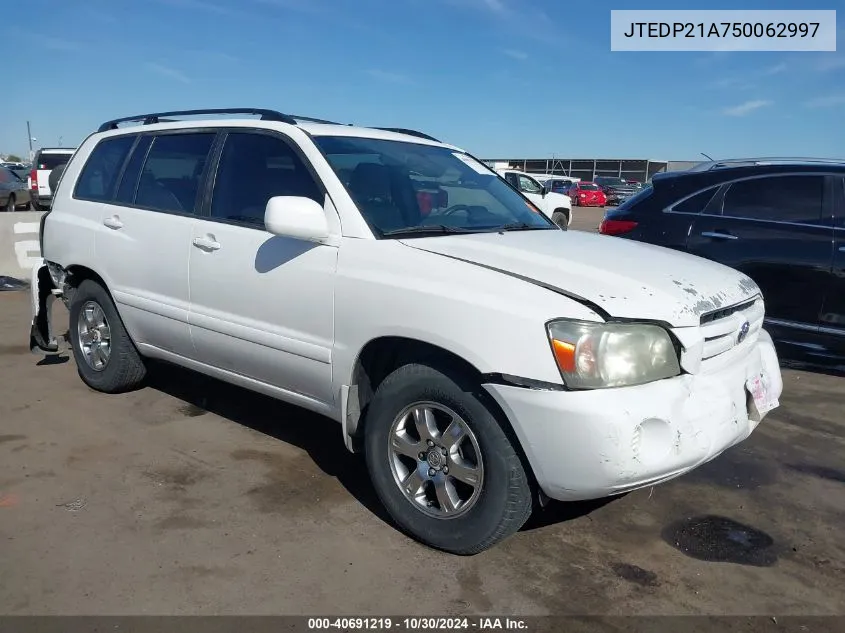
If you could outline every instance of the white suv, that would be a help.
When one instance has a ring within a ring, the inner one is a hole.
[[[572,221],[572,202],[569,196],[549,191],[535,178],[527,173],[511,169],[497,169],[496,172],[516,189],[536,205],[549,217],[563,229],[567,230]]]
[[[43,264],[34,268],[31,348],[55,353],[59,346],[48,325],[50,299],[59,295],[70,308],[69,342],[82,380],[94,390],[113,393],[141,386],[147,359],[163,359],[324,414],[338,422],[338,435],[351,451],[362,451],[377,494],[399,526],[428,545],[461,554],[479,552],[521,528],[537,502],[599,498],[660,483],[691,470],[745,439],[777,403],[783,386],[777,356],[763,325],[764,308],[759,289],[749,278],[725,266],[663,248],[595,234],[562,231],[493,171],[464,151],[421,134],[316,122],[269,111],[223,111],[210,120],[184,121],[197,111],[133,117],[146,124],[128,127],[110,121],[86,139],[64,171],[52,208],[42,223]],[[183,115],[182,121],[159,123],[159,118]],[[222,114],[261,114],[227,120]]]

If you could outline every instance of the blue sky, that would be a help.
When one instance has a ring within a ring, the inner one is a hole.
[[[30,0],[5,7],[0,34],[18,75],[8,73],[0,120],[0,152],[27,152],[26,121],[31,121],[35,145],[76,145],[105,119],[154,111],[208,107],[260,107],[366,125],[414,127],[461,146],[481,157],[617,157],[696,160],[703,151],[715,157],[759,155],[845,156],[845,0],[813,2],[812,9],[838,9],[839,51],[832,53],[623,53],[610,51],[610,9],[803,8],[799,0],[719,2],[510,0],[93,0]]]

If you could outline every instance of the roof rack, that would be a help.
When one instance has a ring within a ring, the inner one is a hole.
[[[332,125],[350,125],[313,117],[285,114],[274,110],[250,108],[227,108],[223,109],[206,109],[175,111],[144,114],[120,118],[105,122],[98,129],[98,133],[118,129],[121,123],[139,122],[143,125],[147,125],[166,122],[174,122],[177,120],[168,117],[177,117],[207,115],[237,114],[256,115],[260,116],[260,120],[280,122],[296,125],[300,122],[307,122]],[[375,129],[403,134],[438,142],[442,142],[427,134],[412,129],[387,127],[376,127]]]
[[[159,123],[164,117],[183,116],[193,116],[215,114],[239,114],[260,115],[260,120],[281,122],[296,125],[296,118],[273,110],[248,108],[227,108],[225,109],[208,109],[175,111],[145,114],[111,120],[104,123],[99,127],[98,132],[118,129],[119,123],[134,122],[140,122],[144,125]]]
[[[403,134],[425,139],[440,143],[441,141],[429,135],[415,130],[404,128],[376,127],[375,129]]]
[[[786,164],[819,165],[845,165],[845,159],[832,159],[797,157],[761,157],[759,158],[751,158],[729,159],[714,161],[705,161],[692,167],[687,171],[698,172],[735,167],[761,165],[782,165]]]

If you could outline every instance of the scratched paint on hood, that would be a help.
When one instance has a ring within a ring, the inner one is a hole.
[[[695,256],[665,248],[614,237],[575,231],[548,230],[460,235],[402,240],[405,245],[527,278],[544,285],[551,286],[595,304],[613,317],[663,321],[675,327],[697,326],[703,314],[741,303],[759,294],[758,286],[745,275],[726,266]]]

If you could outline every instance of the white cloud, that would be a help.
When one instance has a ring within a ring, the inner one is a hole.
[[[805,106],[811,108],[830,108],[840,106],[845,106],[845,93],[837,94],[820,97],[815,98],[805,102]]]
[[[727,116],[740,117],[745,116],[759,109],[773,105],[773,102],[768,100],[750,100],[738,105],[724,108],[721,113]]]
[[[523,51],[511,49],[503,49],[502,52],[503,54],[519,61],[523,61],[528,59],[528,54]]]
[[[370,76],[381,81],[397,84],[409,85],[413,83],[412,80],[405,75],[398,73],[391,72],[378,69],[371,69],[366,71]]]
[[[161,76],[184,83],[190,83],[190,79],[180,71],[174,68],[164,65],[150,62],[150,63],[145,64],[146,69]]]

